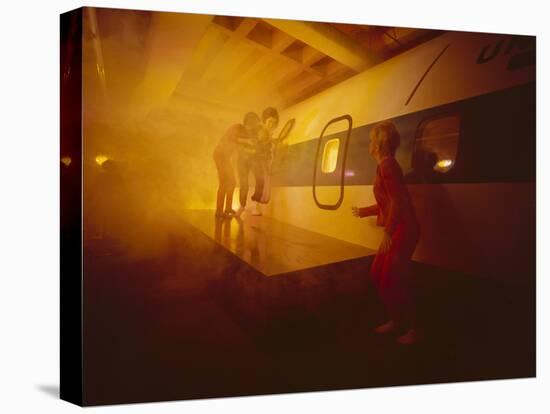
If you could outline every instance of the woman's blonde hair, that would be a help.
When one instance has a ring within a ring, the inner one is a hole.
[[[394,156],[397,149],[400,144],[400,136],[395,126],[392,122],[388,121],[384,121],[374,126],[370,133],[370,139],[376,142],[378,146],[380,154],[384,156]]]

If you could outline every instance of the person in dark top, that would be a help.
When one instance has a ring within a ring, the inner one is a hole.
[[[248,112],[244,117],[243,124],[236,124],[230,127],[220,140],[214,151],[213,157],[218,173],[219,186],[216,201],[216,217],[225,218],[234,216],[236,213],[233,209],[233,193],[236,185],[235,174],[233,166],[233,159],[236,152],[237,155],[237,164],[241,186],[240,193],[241,205],[244,197],[245,203],[248,195],[248,176],[251,166],[250,158],[256,151],[255,142],[256,140],[255,135],[260,119],[258,115],[252,112]],[[243,183],[245,183],[245,187],[243,190]]]
[[[378,333],[390,333],[399,329],[405,333],[397,338],[397,342],[406,345],[415,343],[418,339],[414,306],[404,280],[408,273],[411,258],[419,238],[419,227],[411,198],[404,181],[402,170],[394,157],[400,142],[399,134],[392,122],[382,122],[374,127],[370,135],[369,153],[378,163],[373,190],[376,201],[374,205],[362,208],[352,207],[352,214],[357,217],[377,216],[377,225],[384,227],[384,237],[372,264],[370,274],[374,284],[386,307],[390,320],[374,330]]]

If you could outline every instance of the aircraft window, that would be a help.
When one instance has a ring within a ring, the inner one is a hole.
[[[414,172],[422,178],[429,180],[430,176],[446,173],[452,169],[455,163],[456,159],[460,130],[460,116],[457,114],[450,114],[428,119],[422,122],[419,127],[415,144],[413,159],[413,166]]]
[[[322,159],[321,170],[324,173],[331,173],[335,171],[337,166],[338,156],[340,141],[338,138],[334,138],[327,141],[324,147]]]
[[[278,136],[277,141],[278,142],[285,140],[291,131],[294,126],[296,121],[294,117],[286,122],[284,126],[281,130]]]

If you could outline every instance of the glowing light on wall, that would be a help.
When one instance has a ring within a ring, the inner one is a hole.
[[[99,154],[101,155],[97,155],[95,159],[96,163],[100,166],[109,159],[107,156],[103,155]]]
[[[340,140],[337,138],[331,139],[326,142],[324,147],[323,154],[321,169],[323,173],[331,173],[335,171],[337,165]]]
[[[453,165],[453,161],[449,159],[442,159],[437,162],[434,168],[437,171],[441,171],[445,172],[449,170]]]
[[[346,177],[351,177],[355,176],[355,172],[353,171],[346,171],[345,174]]]
[[[67,156],[61,158],[61,162],[67,167],[69,167],[69,165],[70,165],[72,161],[71,157]]]

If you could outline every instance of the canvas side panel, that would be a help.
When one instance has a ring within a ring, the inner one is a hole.
[[[82,96],[82,8],[60,15],[60,156],[61,160],[60,167],[60,224],[60,352],[60,398],[82,406],[82,241],[82,138],[81,134],[82,116],[81,100]]]

